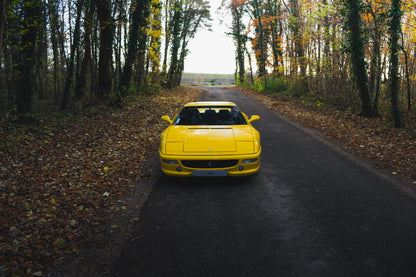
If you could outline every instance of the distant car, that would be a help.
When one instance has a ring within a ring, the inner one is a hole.
[[[180,113],[172,120],[167,116],[162,116],[162,120],[169,122],[169,127],[161,133],[159,153],[162,171],[167,175],[188,177],[189,176],[244,176],[256,173],[260,166],[261,145],[259,132],[250,123],[260,119],[259,115],[254,115],[250,118],[239,110],[233,102],[216,102],[192,102],[185,105]]]

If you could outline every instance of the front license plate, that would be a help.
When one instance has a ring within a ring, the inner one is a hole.
[[[193,172],[193,176],[204,177],[208,177],[206,176],[213,177],[227,176],[227,171],[225,170],[194,170]]]

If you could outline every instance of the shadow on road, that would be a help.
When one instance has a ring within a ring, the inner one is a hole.
[[[244,186],[251,185],[255,185],[256,181],[257,174],[253,175],[244,177],[191,177],[187,178],[173,177],[165,175],[162,175],[156,183],[157,185],[160,184],[168,185],[178,187],[182,187],[187,188],[185,187],[206,188],[216,188],[227,187],[225,188]]]

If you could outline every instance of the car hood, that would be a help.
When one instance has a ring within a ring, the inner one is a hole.
[[[228,153],[233,154],[241,154],[254,153],[254,145],[253,141],[254,137],[252,127],[249,125],[227,126],[183,126],[173,125],[169,127],[166,138],[166,150],[167,154],[200,154],[209,155],[224,154]]]

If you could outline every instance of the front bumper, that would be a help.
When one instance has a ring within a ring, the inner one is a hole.
[[[166,175],[180,177],[189,177],[194,176],[194,172],[198,170],[198,176],[202,172],[206,171],[208,177],[210,173],[214,173],[213,176],[216,175],[214,171],[220,171],[226,173],[227,176],[246,176],[251,175],[255,173],[259,170],[261,162],[260,163],[261,150],[257,153],[254,154],[240,155],[206,156],[191,156],[164,155],[159,151],[161,167],[162,170]],[[186,160],[187,161],[215,161],[222,160],[220,161],[231,160],[239,160],[233,166],[217,168],[211,168],[192,167],[186,166],[181,162]],[[256,162],[242,163],[243,160],[256,160]],[[164,162],[165,161],[178,161],[174,164]]]

